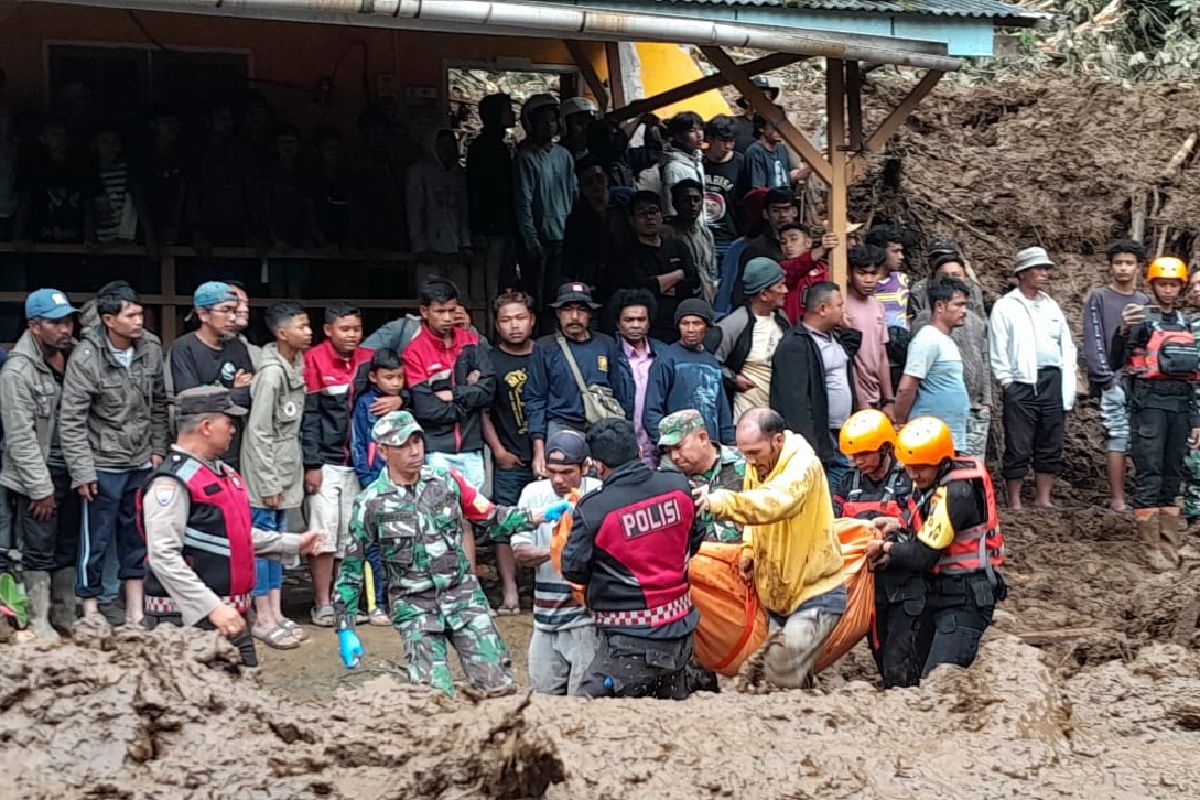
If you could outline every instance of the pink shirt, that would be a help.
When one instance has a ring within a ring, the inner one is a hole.
[[[634,425],[642,460],[654,469],[658,464],[658,459],[643,422],[644,405],[650,371],[654,358],[648,341],[644,341],[645,350],[639,351],[622,338],[621,345],[629,362],[635,384]]]
[[[862,333],[862,344],[854,359],[854,375],[857,405],[859,409],[874,407],[881,398],[881,388],[879,377],[881,370],[888,368],[886,346],[889,340],[884,307],[874,296],[859,300],[853,292],[847,292],[845,298],[845,315],[848,325]]]

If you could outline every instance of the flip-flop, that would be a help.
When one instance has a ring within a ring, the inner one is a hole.
[[[515,605],[501,604],[496,610],[497,616],[519,616],[521,612],[519,605]]]
[[[277,649],[285,650],[298,648],[301,644],[283,624],[277,626],[267,633],[263,634],[256,632],[252,633],[253,637],[261,641],[268,646]]]

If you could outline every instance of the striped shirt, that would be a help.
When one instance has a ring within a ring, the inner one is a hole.
[[[114,164],[110,167],[99,171],[99,178],[101,185],[101,197],[96,222],[96,239],[101,242],[113,242],[120,238],[122,222],[125,212],[125,204],[132,201],[128,195],[128,172],[126,163],[122,161]]]
[[[533,620],[536,628],[546,631],[558,631],[592,624],[592,619],[586,609],[577,604],[571,596],[570,587],[550,560],[537,566],[535,577]],[[560,499],[553,490],[549,479],[537,481],[525,487],[518,502],[518,507],[525,509],[540,509]],[[511,545],[528,544],[538,548],[549,548],[556,522],[545,522],[534,531],[513,534]],[[595,478],[586,477],[582,479],[581,491],[585,494],[601,487],[601,482]]]

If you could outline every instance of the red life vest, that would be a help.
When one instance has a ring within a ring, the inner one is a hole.
[[[875,513],[883,516],[906,520],[912,506],[911,491],[901,498],[897,498],[898,484],[903,476],[902,467],[894,466],[884,483],[882,496],[871,498],[864,498],[865,491],[862,486],[862,476],[860,471],[856,469],[852,470],[852,480],[851,487],[843,501],[841,516],[845,518],[860,518],[861,514]]]
[[[981,460],[967,456],[956,456],[953,467],[940,481],[940,485],[946,486],[955,481],[979,482],[983,490],[986,508],[984,523],[956,532],[954,538],[932,570],[934,574],[954,575],[985,571],[992,577],[995,568],[1004,563],[1006,553],[1003,536],[999,526],[993,485],[990,476]]]
[[[1190,328],[1178,322],[1165,320],[1146,324],[1150,334],[1147,343],[1134,349],[1126,371],[1133,377],[1149,380],[1200,380],[1200,349]]]
[[[145,539],[143,504],[159,502],[151,490],[147,499],[147,487],[156,479],[166,477],[176,481],[189,492],[189,507],[182,552],[183,558],[206,586],[228,603],[243,613],[249,609],[251,591],[255,585],[256,569],[248,494],[243,481],[236,471],[226,465],[221,475],[190,455],[173,450],[153,473],[137,496],[137,517],[139,531]],[[145,571],[144,587],[147,612],[161,614],[178,613],[178,609],[147,563]]]

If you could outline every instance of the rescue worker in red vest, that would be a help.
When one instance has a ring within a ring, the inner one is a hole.
[[[894,451],[896,432],[891,420],[881,411],[874,409],[865,409],[851,415],[839,433],[839,446],[843,454],[852,461],[853,467],[833,490],[833,504],[836,517],[871,519],[880,516],[904,518],[911,490],[911,483],[904,468],[895,458]]]
[[[587,444],[603,487],[582,497],[574,511],[572,528],[560,558],[563,577],[569,582],[586,585],[586,601],[602,641],[577,690],[578,695],[596,697],[657,697],[661,699],[683,699],[688,693],[686,670],[692,655],[692,634],[700,617],[690,600],[687,564],[704,539],[704,527],[697,518],[687,477],[675,471],[653,471],[639,459],[639,448],[633,424],[623,418],[598,421],[587,434]]]
[[[249,501],[244,482],[236,471],[218,459],[227,451],[235,431],[234,417],[247,414],[247,410],[233,403],[225,387],[200,387],[180,392],[176,399],[177,438],[168,455],[153,473],[138,498],[138,520],[147,545],[143,623],[148,629],[164,623],[217,630],[239,649],[244,666],[257,667],[256,653],[244,617],[250,606],[250,594],[255,582],[255,556],[272,558],[318,553],[324,534],[315,531],[302,534],[270,532],[252,528]]]
[[[923,677],[939,664],[950,663],[968,667],[974,660],[983,633],[992,621],[996,603],[1007,596],[1006,584],[997,569],[1005,560],[1005,547],[999,526],[992,481],[981,459],[955,454],[952,435],[945,423],[931,416],[910,421],[897,435],[896,454],[912,481],[914,509],[909,525],[912,536],[891,536],[905,525],[896,519],[879,519],[876,524],[885,534],[885,539],[868,545],[867,561],[877,573],[893,570],[929,573],[923,620],[918,638],[922,642],[911,668]]]
[[[895,457],[896,430],[889,418],[879,410],[867,409],[855,413],[846,422],[839,434],[840,449],[853,463],[854,467],[844,477],[833,498],[835,516],[870,520],[889,517],[904,523],[888,533],[885,540],[895,542],[911,539],[915,505],[911,499],[912,485],[905,469]],[[875,581],[875,621],[868,640],[885,688],[914,686],[918,684],[924,664],[921,637],[924,628],[927,590],[926,571],[895,568],[877,570]]]
[[[1122,313],[1122,322],[1109,349],[1111,368],[1124,370],[1131,436],[1131,453],[1135,467],[1134,515],[1136,534],[1144,546],[1147,562],[1152,569],[1163,571],[1176,568],[1180,562],[1180,509],[1176,504],[1183,475],[1183,463],[1189,447],[1200,447],[1200,353],[1187,316],[1181,310],[1189,269],[1179,258],[1161,257],[1150,262],[1145,279],[1156,305],[1127,304]]]

